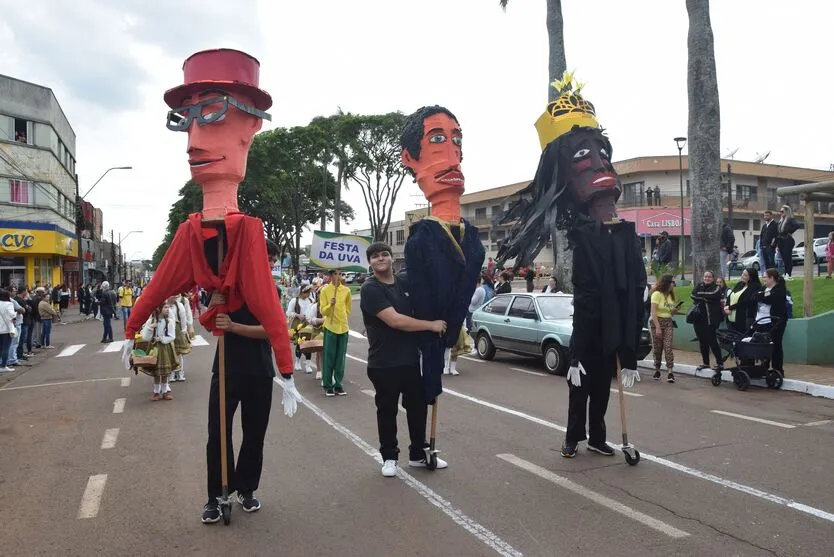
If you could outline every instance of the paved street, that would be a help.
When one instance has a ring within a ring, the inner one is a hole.
[[[262,511],[249,515],[235,505],[230,526],[200,524],[205,487],[206,405],[213,340],[206,332],[186,362],[187,383],[173,383],[175,401],[150,402],[151,379],[126,373],[119,364],[120,344],[102,345],[97,321],[56,328],[56,351],[0,390],[0,513],[4,555],[159,555],[210,554],[323,556],[350,555],[640,555],[830,556],[834,547],[834,501],[829,464],[834,460],[834,401],[762,389],[714,389],[707,380],[681,376],[676,384],[652,381],[648,373],[626,399],[630,439],[644,455],[638,467],[627,466],[619,452],[613,459],[586,452],[583,445],[576,460],[563,459],[559,454],[567,412],[567,388],[564,378],[546,375],[540,361],[499,354],[493,362],[461,358],[458,377],[445,377],[446,394],[440,398],[439,447],[450,468],[434,472],[403,468],[398,478],[386,479],[379,472],[372,386],[364,373],[367,348],[355,300],[345,397],[326,398],[311,375],[297,374],[297,385],[307,400],[292,420],[282,415],[280,384],[276,384],[261,487]],[[613,392],[608,416],[609,442],[620,442],[619,405]],[[400,447],[408,445],[405,418],[401,415]]]

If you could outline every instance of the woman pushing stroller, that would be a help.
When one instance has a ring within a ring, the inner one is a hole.
[[[756,331],[769,333],[773,344],[773,351],[770,366],[770,370],[778,370],[784,377],[783,360],[783,350],[782,343],[787,321],[787,292],[785,281],[776,269],[771,268],[766,270],[763,280],[765,288],[757,293],[756,298],[757,305],[756,322]]]

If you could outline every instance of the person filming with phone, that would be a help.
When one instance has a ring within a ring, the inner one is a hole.
[[[650,298],[651,306],[651,328],[655,371],[653,378],[660,381],[661,356],[665,353],[667,373],[667,382],[674,383],[675,379],[673,374],[674,358],[673,348],[674,326],[673,315],[677,314],[683,302],[677,302],[675,298],[673,275],[664,273],[652,289]]]

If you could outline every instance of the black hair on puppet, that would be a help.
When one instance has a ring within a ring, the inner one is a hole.
[[[424,120],[433,115],[440,113],[444,114],[459,123],[454,114],[444,107],[437,105],[422,107],[407,117],[400,137],[400,141],[402,149],[407,151],[415,161],[419,158],[421,148],[420,144],[424,134]],[[406,166],[406,170],[414,177],[414,172]]]
[[[586,213],[584,209],[566,189],[568,176],[566,171],[570,166],[573,153],[568,153],[565,147],[572,138],[579,134],[596,134],[603,142],[610,156],[611,152],[610,142],[601,129],[575,126],[572,130],[559,137],[547,145],[540,158],[538,168],[532,182],[517,194],[506,199],[505,203],[510,202],[510,206],[500,219],[493,223],[493,231],[501,224],[513,223],[506,239],[499,242],[499,250],[495,261],[499,265],[510,259],[515,258],[514,268],[531,265],[535,258],[550,239],[552,227],[562,230],[570,228],[579,216]]]

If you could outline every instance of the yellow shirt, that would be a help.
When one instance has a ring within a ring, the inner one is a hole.
[[[672,312],[676,305],[674,298],[670,295],[665,295],[658,291],[654,291],[651,296],[651,304],[657,304],[656,316],[659,318],[672,318]]]
[[[319,301],[321,314],[324,318],[324,328],[336,334],[345,334],[349,331],[348,319],[351,313],[352,307],[351,291],[349,287],[344,285],[340,285],[336,287],[332,284],[327,284],[319,291]],[[331,305],[331,299],[335,296],[336,300],[335,305]]]
[[[123,307],[132,307],[133,303],[133,292],[132,288],[124,287],[119,287],[118,291],[119,299],[119,304]]]

